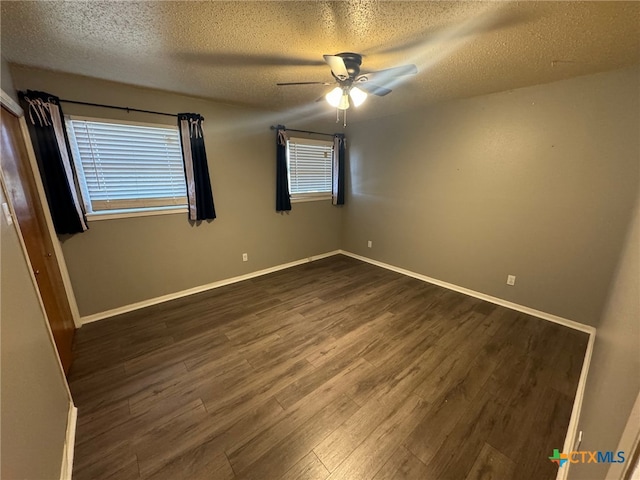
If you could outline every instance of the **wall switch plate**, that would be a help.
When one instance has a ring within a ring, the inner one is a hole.
[[[516,277],[517,276],[512,275],[508,275],[507,280],[507,284],[512,286],[515,285]]]
[[[242,257],[243,262],[247,262],[248,260],[248,254],[243,252]]]
[[[367,243],[368,248],[372,248],[372,242],[370,239]]]

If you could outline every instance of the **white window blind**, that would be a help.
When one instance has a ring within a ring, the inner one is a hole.
[[[67,129],[72,150],[87,208],[92,212],[138,208],[181,206],[186,205],[186,187],[178,128],[149,126],[145,125],[67,118]]]
[[[288,142],[289,184],[290,193],[293,199],[310,196],[321,196],[325,198],[330,197],[332,189],[332,168],[333,142],[291,137]]]

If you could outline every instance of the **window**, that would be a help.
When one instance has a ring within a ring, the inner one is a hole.
[[[332,170],[333,142],[291,137],[288,142],[288,157],[289,189],[292,200],[310,200],[331,198],[332,184]]]
[[[178,127],[153,126],[112,121],[93,120],[68,117],[66,121],[70,144],[88,214],[129,211],[161,210],[186,206],[186,187]]]

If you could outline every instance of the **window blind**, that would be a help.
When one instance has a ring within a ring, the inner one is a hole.
[[[330,193],[332,189],[332,165],[333,143],[331,142],[290,137],[288,144],[289,180],[290,193],[294,195],[299,194],[309,194]]]
[[[92,211],[186,205],[186,185],[178,129],[169,127],[155,127],[143,125],[123,124],[67,118],[69,138],[80,179],[82,191],[88,198]]]

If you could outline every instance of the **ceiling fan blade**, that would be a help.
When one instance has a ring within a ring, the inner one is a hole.
[[[387,88],[376,85],[369,82],[362,82],[357,85],[357,87],[371,94],[379,96],[384,96],[392,92],[392,90]]]
[[[330,85],[333,83],[323,82],[286,82],[282,83],[278,83],[275,85],[280,86],[301,85]]]
[[[325,61],[330,67],[332,72],[337,79],[344,80],[349,78],[349,74],[343,58],[333,55],[324,55],[323,57]]]
[[[367,73],[362,74],[355,80],[359,82],[367,82],[373,80],[383,83],[395,77],[407,75],[412,75],[417,74],[418,71],[416,65],[411,64],[401,66]]]

